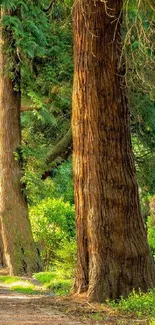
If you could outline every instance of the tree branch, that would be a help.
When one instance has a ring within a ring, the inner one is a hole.
[[[50,169],[44,172],[43,176],[42,174],[42,179],[45,179],[52,174],[53,169],[56,168],[71,155],[72,151],[72,133],[71,126],[64,136],[49,152],[46,158],[46,161],[47,165],[50,165]]]
[[[46,158],[46,163],[49,164],[53,162],[56,158],[60,157],[64,157],[66,152],[72,145],[72,133],[71,126],[69,129],[62,139],[50,150]]]
[[[53,7],[56,1],[57,0],[52,0],[48,8],[43,8],[43,10],[45,13],[51,10]]]
[[[26,106],[23,106],[22,104],[21,108],[21,112],[27,111],[31,111],[39,109],[34,107],[28,106],[30,107]]]
[[[155,1],[153,0],[147,0],[147,2],[152,10],[155,11]]]

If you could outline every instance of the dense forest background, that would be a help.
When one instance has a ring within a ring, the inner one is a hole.
[[[58,150],[56,154],[52,156],[56,146],[63,137],[65,137],[70,127],[72,82],[73,72],[73,51],[71,3],[67,2],[63,4],[58,2],[48,14],[43,16],[42,25],[32,25],[27,38],[23,25],[22,41],[20,45],[22,74],[22,110],[21,114],[22,128],[22,144],[21,148],[23,163],[23,176],[22,180],[25,185],[24,190],[28,199],[30,216],[35,239],[41,243],[45,262],[47,269],[54,263],[67,264],[67,254],[69,263],[72,259],[73,249],[75,249],[74,210],[73,185],[71,155],[71,141],[67,142],[68,148]],[[130,32],[124,48],[127,59],[127,72],[126,76],[128,88],[129,103],[131,111],[131,123],[132,141],[136,164],[142,210],[148,231],[149,241],[153,255],[155,248],[154,208],[155,180],[154,166],[155,160],[155,111],[154,92],[153,53],[146,42],[145,37],[149,31],[149,38],[153,38],[153,31],[152,12],[139,11],[138,18],[135,18],[137,14],[137,9],[135,4],[129,6],[128,21]],[[18,42],[20,29],[17,24],[21,23],[20,19],[13,27]],[[138,32],[138,24],[142,25],[142,30]],[[124,23],[124,38],[126,31],[126,27]]]
[[[27,200],[34,239],[37,244],[43,258],[45,270],[60,269],[69,277],[73,277],[76,259],[75,221],[72,168],[72,142],[70,125],[71,115],[71,100],[73,77],[73,47],[72,24],[72,0],[55,1],[48,9],[49,1],[11,1],[5,1],[5,9],[13,11],[13,15],[5,14],[3,18],[3,24],[7,31],[11,31],[12,40],[6,50],[8,59],[5,72],[14,80],[14,72],[17,68],[17,60],[14,60],[14,54],[16,50],[18,61],[18,66],[21,72],[21,89],[22,101],[21,110],[22,144],[14,154],[15,158],[20,164],[22,171],[22,191]],[[128,97],[131,114],[131,121],[132,143],[134,152],[142,211],[152,255],[155,256],[155,172],[154,168],[155,160],[155,129],[154,64],[154,50],[152,45],[154,37],[154,12],[142,3],[139,7],[136,1],[130,1],[130,5],[127,1],[124,8],[123,36],[124,40],[121,64],[126,76]],[[124,67],[123,59],[124,55],[126,59],[126,67]]]

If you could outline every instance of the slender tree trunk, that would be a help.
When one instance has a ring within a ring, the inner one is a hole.
[[[5,267],[5,263],[4,250],[3,242],[2,238],[2,234],[1,219],[0,221],[0,267],[4,268]]]
[[[12,81],[8,73],[6,73],[6,64],[9,60],[16,60],[16,58],[7,58],[6,49],[10,46],[8,38],[11,34],[1,28],[0,33],[0,207],[1,229],[5,257],[7,265],[10,270],[10,274],[23,274],[21,273],[31,274],[36,271],[40,270],[41,266],[39,256],[32,237],[30,223],[28,217],[28,211],[26,203],[21,190],[21,174],[19,162],[15,160],[14,153],[21,143],[20,120],[21,97],[20,90],[20,75],[17,64],[14,70],[13,80]],[[5,12],[1,10],[1,19]]]
[[[121,52],[121,22],[122,0],[104,1],[81,0],[74,2],[74,62],[75,66],[74,75],[72,123],[73,137],[73,160],[77,234],[78,252],[77,268],[74,286],[74,293],[80,293],[85,292],[91,300],[102,301],[108,298],[113,299],[128,295],[132,288],[146,290],[155,284],[155,276],[153,264],[147,242],[147,238],[141,213],[130,136],[130,115],[125,93],[124,72],[119,67]]]

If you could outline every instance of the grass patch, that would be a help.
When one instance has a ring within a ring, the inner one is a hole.
[[[47,284],[52,280],[56,278],[57,278],[57,276],[56,272],[41,272],[39,273],[35,273],[33,277],[41,283],[43,284]]]
[[[36,294],[37,292],[36,287],[32,284],[26,281],[21,281],[17,282],[14,282],[14,283],[10,285],[10,289],[17,292],[27,294]]]
[[[106,316],[101,315],[103,314],[99,312],[96,312],[92,314],[91,313],[90,317],[92,320],[101,321],[103,321],[105,317]]]
[[[144,316],[155,317],[155,288],[146,293],[142,293],[139,289],[139,291],[137,294],[133,289],[133,291],[126,299],[122,297],[119,302],[111,302],[107,301],[110,306],[115,308],[119,310],[120,311],[130,312],[134,313],[133,312],[139,317]],[[153,324],[155,324],[154,321],[153,319]]]
[[[54,292],[57,295],[55,296],[60,296],[69,294],[70,291],[72,286],[72,280],[69,280],[55,279],[51,281],[46,287],[47,288]]]
[[[43,284],[44,288],[49,289],[56,294],[56,296],[69,294],[70,291],[72,286],[73,280],[71,279],[67,279],[61,271],[56,271],[58,272],[52,271],[50,272],[42,272],[35,274],[34,273],[34,278],[41,282]]]
[[[33,284],[29,281],[28,280],[24,280],[20,277],[6,276],[0,276],[0,283],[6,283],[10,290],[26,294],[44,294],[49,293],[50,290],[52,292],[57,296],[67,295],[70,291],[72,286],[73,279],[69,279],[64,276],[63,272],[59,271],[56,272],[54,271],[50,272],[45,272],[35,273],[33,277],[37,280],[43,285],[38,287],[38,286]]]
[[[0,276],[0,283],[7,285],[7,286],[10,290],[25,294],[45,294],[46,292],[44,288],[43,287],[39,287],[34,285],[29,281],[28,280],[24,280],[20,277],[14,276],[2,276],[4,275]]]
[[[0,283],[11,284],[15,282],[16,281],[21,281],[21,278],[16,276],[9,276],[1,275],[0,278]]]

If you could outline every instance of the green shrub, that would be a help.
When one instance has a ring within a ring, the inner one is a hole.
[[[40,273],[35,273],[34,276],[34,278],[43,284],[47,284],[53,279],[56,277],[56,272],[38,272]]]
[[[56,255],[55,266],[57,270],[62,270],[62,271],[65,275],[68,278],[72,278],[74,275],[75,268],[76,262],[76,251],[77,247],[75,238],[71,238],[70,241],[69,241],[65,239],[62,241],[62,245],[61,246],[57,251]]]
[[[53,190],[54,197],[58,198],[62,197],[64,202],[69,202],[74,205],[73,183],[72,166],[72,162],[70,158],[69,160],[62,163],[58,168],[54,170],[54,174],[53,181],[55,183],[54,192]]]
[[[137,294],[133,289],[133,292],[127,297],[129,298],[124,298],[122,297],[119,302],[108,302],[111,307],[115,307],[119,309],[121,311],[129,312],[133,312],[137,314],[138,316],[142,316],[146,315],[152,317],[154,317],[155,315],[155,289],[153,289],[146,293],[142,293],[139,289],[139,291]]]
[[[155,224],[154,224],[152,216],[150,217],[148,217],[147,226],[148,239],[150,248],[153,256],[155,259]]]
[[[61,295],[65,295],[69,294],[70,291],[72,286],[72,281],[70,280],[60,280],[58,281],[59,280],[50,282],[50,284],[46,287],[49,289],[55,293],[55,294],[59,296]]]
[[[27,281],[18,281],[20,282],[15,282],[10,285],[10,289],[13,291],[20,292],[18,293],[31,294],[36,294],[37,291],[36,290],[35,286],[31,283]]]
[[[42,272],[34,274],[34,278],[36,279],[43,284],[45,289],[49,289],[57,295],[65,295],[69,293],[71,289],[73,281],[73,279],[66,279],[66,275],[60,269],[59,271],[55,270],[56,271],[46,272]]]
[[[46,293],[45,289],[41,286],[34,285],[31,281],[26,280],[20,277],[14,276],[2,276],[4,275],[0,276],[0,283],[2,283],[6,284],[9,289],[13,291],[20,292],[18,293],[31,294],[44,294]]]
[[[20,281],[23,280],[19,277],[15,276],[1,275],[0,278],[0,283],[4,283],[9,285],[15,282],[15,281],[18,282],[16,281]]]
[[[74,206],[64,202],[60,199],[54,199],[48,198],[43,200],[38,204],[34,207],[30,208],[30,218],[33,232],[35,240],[40,243],[41,247],[42,254],[46,270],[48,270],[49,266],[53,264],[56,258],[57,252],[62,246],[64,239],[69,243],[71,239],[75,237],[74,216]]]

